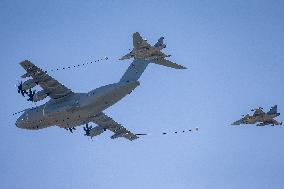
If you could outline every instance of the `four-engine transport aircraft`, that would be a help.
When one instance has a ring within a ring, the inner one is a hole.
[[[163,43],[164,37],[159,38],[157,43],[153,46],[150,45],[147,41],[142,38],[138,32],[133,33],[133,50],[132,50],[127,54],[118,60],[132,59],[130,58],[139,59],[144,59],[154,63],[178,69],[185,69],[187,68],[183,66],[172,62],[172,61],[166,59],[164,58],[169,57],[172,55],[167,55],[160,51],[167,46]]]
[[[233,123],[232,125],[249,124],[253,124],[258,123],[257,126],[261,126],[272,125],[270,126],[278,125],[282,125],[282,122],[279,122],[274,119],[280,115],[281,114],[277,112],[277,105],[271,107],[270,112],[269,110],[266,114],[261,107],[258,108],[251,111],[254,111],[254,114],[250,116],[249,114],[248,114],[241,119]]]
[[[25,129],[36,130],[56,125],[62,128],[68,129],[72,132],[76,126],[86,125],[84,128],[86,136],[94,137],[102,133],[107,130],[114,132],[111,138],[123,137],[131,141],[138,138],[138,134],[134,134],[105,114],[103,111],[113,105],[135,89],[140,84],[138,80],[150,62],[149,60],[135,59],[128,68],[122,77],[119,82],[100,87],[87,93],[75,93],[50,76],[44,71],[36,66],[31,61],[25,60],[19,64],[28,72],[21,77],[33,77],[18,86],[19,93],[26,94],[31,98],[29,100],[36,102],[36,101],[42,100],[48,96],[52,99],[44,104],[34,108],[26,109],[16,122],[17,127]],[[38,85],[43,89],[43,90],[36,93],[30,89]],[[98,125],[93,128],[87,125],[92,122]],[[169,63],[165,66],[178,68]],[[25,91],[29,89],[29,93]]]

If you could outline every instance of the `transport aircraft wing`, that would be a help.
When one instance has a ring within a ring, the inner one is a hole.
[[[74,93],[68,88],[47,74],[46,71],[44,71],[36,66],[31,62],[27,60],[20,62],[20,65],[25,69],[27,73],[22,76],[23,78],[28,77],[32,77],[34,82],[41,87],[48,96],[53,99],[59,99],[70,95]]]
[[[115,133],[111,137],[111,139],[114,139],[119,137],[123,137],[131,141],[140,138],[128,130],[120,124],[115,121],[110,117],[105,114],[105,113],[102,112],[98,114],[93,118],[92,122],[96,123],[98,126],[99,127],[103,129],[107,129]],[[92,138],[92,131],[90,131],[90,135]]]

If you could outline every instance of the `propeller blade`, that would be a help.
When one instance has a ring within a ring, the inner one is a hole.
[[[30,98],[26,100],[28,101],[33,101],[33,98],[35,94],[36,90],[32,91],[30,88],[28,93],[27,93],[29,97]]]
[[[72,128],[69,128],[69,130],[72,134],[73,132]]]
[[[23,88],[23,82],[22,81],[17,85],[18,93],[21,94],[23,96],[27,93],[25,92],[27,91],[23,90],[22,86]]]

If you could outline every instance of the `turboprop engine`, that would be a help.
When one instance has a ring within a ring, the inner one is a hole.
[[[100,126],[96,126],[96,127],[90,129],[88,135],[88,136],[93,137],[97,136],[101,134],[105,131],[107,130],[105,128]]]
[[[34,102],[36,102],[42,100],[48,96],[48,93],[44,90],[40,91],[39,91],[33,95],[32,100]]]
[[[27,90],[32,88],[36,86],[38,83],[32,79],[30,79],[26,81],[22,84],[22,90],[26,91]]]

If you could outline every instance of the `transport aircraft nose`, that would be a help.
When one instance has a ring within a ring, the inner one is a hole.
[[[15,127],[21,128],[21,125],[19,120],[17,120],[15,124],[17,126]]]
[[[21,116],[17,119],[16,124],[15,122],[16,127],[20,128],[24,128],[24,120],[25,122],[24,117],[23,115]]]

